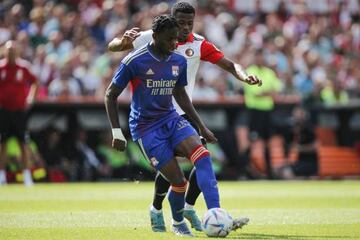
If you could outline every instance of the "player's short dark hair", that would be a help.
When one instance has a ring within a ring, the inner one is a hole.
[[[156,16],[153,21],[152,25],[152,29],[154,33],[158,33],[163,31],[167,29],[171,29],[179,27],[174,16],[168,14],[164,15]]]
[[[179,2],[175,4],[174,4],[171,10],[171,14],[174,15],[178,12],[185,13],[190,13],[195,14],[195,9],[190,3],[186,2]]]

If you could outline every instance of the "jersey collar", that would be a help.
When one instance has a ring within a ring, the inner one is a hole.
[[[152,40],[149,44],[148,42],[147,49],[151,57],[153,57],[156,61],[160,62],[165,61],[165,62],[169,61],[171,57],[173,54],[173,53],[170,54],[168,58],[164,60],[160,60],[159,58],[154,55],[156,54],[153,54],[151,50],[150,45],[152,42]]]
[[[194,36],[193,33],[190,33],[188,36],[188,37],[185,42],[177,42],[179,43],[176,45],[180,46],[178,45],[183,45],[190,42],[191,44],[194,40]]]

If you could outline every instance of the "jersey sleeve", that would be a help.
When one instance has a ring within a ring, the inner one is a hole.
[[[151,42],[153,38],[152,37],[152,30],[150,30],[146,31],[140,32],[140,36],[139,36],[134,40],[132,44],[133,44],[134,49],[138,49],[143,46]]]
[[[134,70],[134,64],[132,64],[132,62],[127,65],[122,62],[118,69],[115,73],[113,77],[112,81],[117,87],[121,88],[125,88],[129,82],[131,80],[135,77]]]
[[[211,43],[206,40],[204,40],[201,45],[200,56],[200,58],[201,60],[210,62],[214,64],[224,57],[224,55],[215,45]]]
[[[186,86],[188,84],[187,79],[187,62],[185,58],[183,58],[183,60],[180,66],[179,77],[176,83],[176,86]]]

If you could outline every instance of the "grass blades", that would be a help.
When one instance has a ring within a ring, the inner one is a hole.
[[[168,233],[153,233],[150,228],[148,213],[149,206],[152,200],[153,182],[133,182],[128,183],[57,184],[37,184],[31,188],[27,188],[21,185],[10,185],[0,187],[0,239],[97,239],[119,240],[124,239],[136,240],[167,239],[180,239],[170,232],[171,219],[168,200],[164,200],[164,212]],[[354,239],[360,239],[360,181],[295,181],[289,182],[267,181],[253,181],[251,182],[220,182],[219,185],[222,207],[228,210],[232,216],[249,216],[250,224],[243,229],[229,234],[228,239]],[[196,205],[199,216],[203,215],[206,209],[201,195]],[[205,234],[194,231],[197,239],[208,239]]]

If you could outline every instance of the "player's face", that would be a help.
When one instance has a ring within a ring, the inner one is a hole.
[[[162,54],[164,54],[168,55],[176,49],[176,46],[178,42],[178,28],[173,28],[175,29],[169,29],[157,35],[156,39],[155,39],[157,47]]]
[[[16,57],[16,46],[14,42],[12,41],[8,41],[5,45],[5,55],[9,62],[14,62]]]
[[[195,14],[189,13],[185,13],[177,12],[175,15],[176,20],[179,26],[179,35],[178,40],[181,42],[185,42],[188,37],[188,35],[192,32],[193,28]]]

